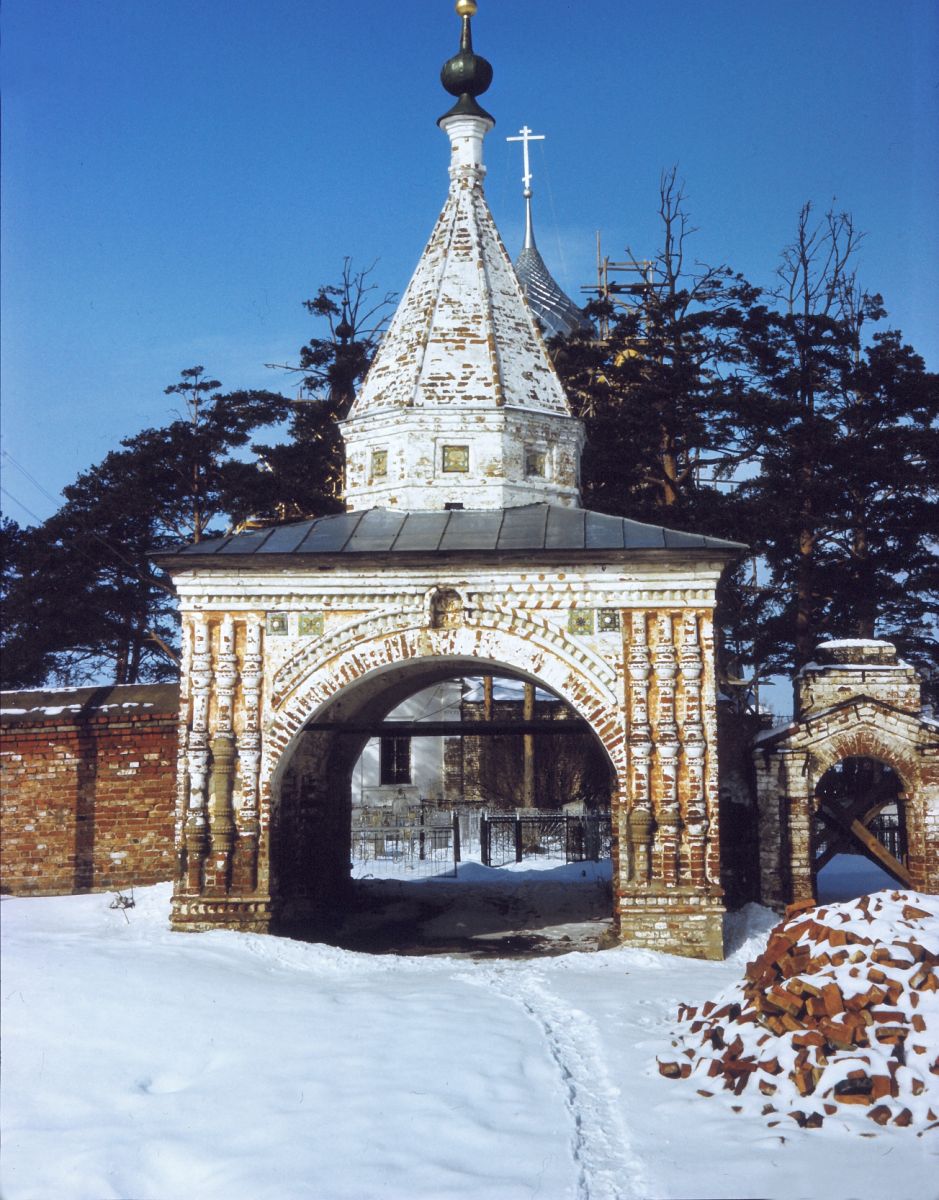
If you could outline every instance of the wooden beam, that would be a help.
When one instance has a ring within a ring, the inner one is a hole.
[[[493,711],[493,678],[490,674],[483,677],[483,709],[484,719],[488,721],[492,721]]]
[[[841,814],[845,821],[836,820],[833,816],[826,824],[828,829],[835,832],[836,837],[830,837],[826,850],[814,859],[814,869],[816,873],[822,870],[836,854],[840,853],[844,847],[850,845],[854,837],[850,830],[850,826],[845,823],[851,818],[851,809]],[[893,796],[877,803],[860,818],[862,825],[867,826],[892,801]],[[827,811],[822,803],[817,811],[819,816],[824,820]],[[854,811],[859,810],[857,805]]]
[[[831,832],[826,850],[815,858],[813,865],[816,874],[823,869],[839,853],[849,846],[852,840],[851,836],[840,828],[829,825],[828,830],[835,832],[833,837]]]
[[[851,831],[873,857],[879,861],[887,871],[909,887],[913,888],[913,879],[906,867],[890,854],[880,841],[857,820],[851,823]]]
[[[572,734],[582,735],[590,731],[590,724],[581,718],[563,718],[555,720],[546,719],[483,721],[415,721],[395,720],[366,723],[350,722],[310,722],[303,728],[307,731],[325,731],[343,734],[366,734],[371,737],[388,736],[433,737],[473,737],[539,734],[557,735]]]
[[[913,880],[907,868],[895,858],[859,820],[855,819],[849,821],[836,811],[822,805],[818,811],[828,823],[834,823],[838,828],[854,837],[861,845],[867,855],[874,860],[897,879],[909,887],[913,887]]]

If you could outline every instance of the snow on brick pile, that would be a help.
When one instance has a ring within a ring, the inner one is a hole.
[[[667,1077],[694,1080],[701,1095],[730,1092],[735,1112],[758,1107],[774,1126],[787,1117],[808,1128],[821,1127],[826,1117],[857,1114],[879,1125],[913,1126],[920,1133],[939,1124],[939,897],[909,892],[884,892],[818,907],[812,901],[789,907],[786,919],[771,931],[765,951],[746,967],[745,978],[699,1008],[681,1004],[673,1046],[679,1051],[675,1060],[659,1059],[659,1071]]]

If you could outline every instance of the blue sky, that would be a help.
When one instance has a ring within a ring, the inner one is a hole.
[[[438,82],[439,65],[457,48],[458,22],[447,0],[4,0],[1,18],[4,80],[3,223],[3,446],[44,491],[3,460],[4,486],[40,518],[53,512],[58,490],[125,437],[169,418],[172,406],[162,388],[199,362],[228,387],[292,387],[289,379],[262,364],[293,359],[313,328],[300,302],[339,274],[344,254],[370,264],[382,289],[403,290],[445,197],[447,144],[434,122],[449,104]],[[532,148],[538,244],[558,280],[574,295],[595,277],[595,230],[611,257],[650,254],[658,245],[657,188],[661,169],[678,163],[697,233],[692,250],[703,262],[725,262],[767,285],[804,201],[849,209],[866,235],[859,266],[862,283],[885,294],[889,320],[939,370],[937,186],[939,182],[939,8],[930,0],[481,0],[474,41],[496,70],[485,104],[499,122],[487,141],[488,198],[511,254],[519,248],[522,230],[520,149],[503,140],[526,122],[548,139]],[[29,513],[3,496],[3,510],[28,523]]]

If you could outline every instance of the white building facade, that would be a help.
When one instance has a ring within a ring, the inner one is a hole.
[[[443,212],[343,429],[347,452],[346,513],[202,542],[166,558],[183,612],[183,647],[174,926],[179,929],[224,926],[263,930],[338,908],[347,888],[354,767],[374,726],[414,694],[460,675],[498,674],[535,684],[561,698],[587,725],[608,758],[613,778],[614,929],[624,942],[714,958],[723,951],[713,618],[716,585],[742,546],[586,511],[579,507],[579,457],[583,439],[484,201],[482,143],[493,122],[476,101],[492,71],[471,49],[472,0],[460,0],[463,44],[442,74],[457,103],[440,122],[451,146],[449,190]]]

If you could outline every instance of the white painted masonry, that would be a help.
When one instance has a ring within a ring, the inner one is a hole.
[[[175,928],[230,926],[260,930],[337,916],[348,893],[352,772],[374,725],[414,694],[454,676],[502,673],[543,686],[585,719],[606,753],[616,780],[612,798],[614,934],[632,944],[709,958],[723,955],[713,614],[720,573],[743,546],[580,511],[578,482],[583,430],[572,414],[485,201],[481,142],[492,124],[466,94],[441,122],[452,144],[447,202],[344,426],[347,514],[216,539],[167,556],[183,615]],[[455,78],[474,95],[486,89],[470,45],[468,4]]]
[[[382,506],[411,510],[438,510],[455,503],[471,509],[495,509],[538,502],[577,505],[583,430],[571,411],[486,202],[483,190],[482,140],[492,123],[481,117],[453,116],[441,122],[451,141],[450,191],[444,208],[342,431],[346,445],[346,505],[349,510]]]

